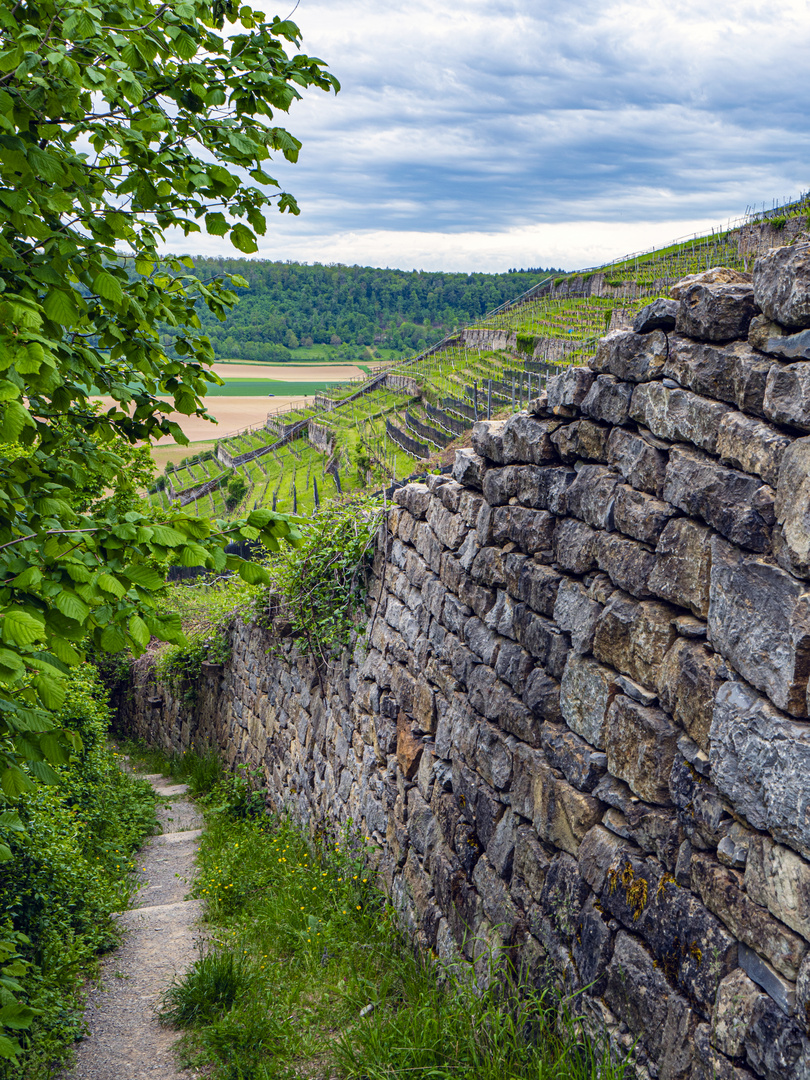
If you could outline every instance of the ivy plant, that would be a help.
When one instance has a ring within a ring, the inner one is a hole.
[[[295,162],[300,143],[275,121],[307,87],[336,91],[339,85],[320,60],[297,52],[300,34],[295,24],[225,0],[19,0],[0,3],[0,444],[0,786],[8,799],[30,787],[29,771],[46,780],[67,757],[66,743],[51,717],[65,702],[67,671],[81,660],[88,639],[95,649],[143,651],[152,635],[173,642],[181,639],[179,620],[162,609],[160,597],[169,563],[236,569],[246,581],[265,581],[265,569],[224,553],[231,539],[260,540],[272,551],[296,533],[290,521],[265,509],[230,524],[191,517],[178,507],[163,512],[141,510],[112,499],[89,502],[81,492],[114,489],[126,465],[118,448],[168,434],[187,442],[170,412],[202,416],[213,351],[199,329],[198,304],[222,318],[234,302],[238,278],[201,281],[188,258],[159,258],[167,238],[201,231],[227,237],[241,252],[255,252],[269,206],[297,214],[295,200],[264,169],[274,151]],[[168,357],[158,336],[161,323],[175,327],[174,355]],[[90,403],[100,393],[114,403],[99,412]]]

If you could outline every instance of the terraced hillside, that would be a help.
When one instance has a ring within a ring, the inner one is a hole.
[[[810,226],[810,195],[759,215],[750,215],[726,229],[683,240],[658,250],[632,255],[604,266],[547,279],[435,347],[370,378],[336,386],[317,395],[311,407],[271,414],[265,427],[240,433],[218,442],[215,462],[190,461],[165,479],[165,488],[149,496],[154,503],[176,497],[202,514],[220,516],[227,513],[226,487],[235,474],[246,482],[237,508],[265,506],[309,516],[322,498],[363,487],[381,488],[423,470],[429,457],[468,433],[476,419],[518,410],[541,391],[550,372],[592,356],[597,339],[613,328],[629,325],[637,311],[654,297],[667,295],[675,282],[716,265],[747,271],[758,253],[789,242]]]

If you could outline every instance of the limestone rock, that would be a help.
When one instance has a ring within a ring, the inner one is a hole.
[[[567,660],[561,682],[560,704],[561,712],[568,726],[591,744],[603,750],[605,746],[605,727],[607,712],[618,691],[614,671],[593,660],[572,653]]]
[[[651,596],[648,581],[655,565],[655,555],[650,548],[620,534],[599,532],[595,546],[596,560],[599,569],[607,574],[614,585],[636,597],[643,598]]]
[[[597,895],[602,893],[607,878],[607,874],[612,865],[624,860],[627,854],[638,850],[601,825],[597,824],[584,835],[578,853],[579,873]]]
[[[770,917],[764,907],[747,896],[743,889],[742,877],[739,873],[719,865],[707,855],[696,852],[692,856],[691,871],[692,888],[701,898],[704,904],[722,920],[736,938],[761,955],[788,979],[795,980],[802,960],[808,948],[800,937],[776,920]]]
[[[664,712],[659,709],[642,706],[625,695],[620,695],[615,698],[608,711],[605,732],[608,766],[612,775],[625,781],[634,792],[645,801],[661,805],[670,804],[669,776],[677,749],[678,731]]]
[[[599,529],[612,528],[613,497],[619,478],[618,474],[602,465],[588,464],[581,468],[566,493],[566,504],[568,513]]]
[[[534,811],[532,823],[540,838],[575,857],[582,838],[601,818],[601,804],[589,795],[579,791],[565,781],[557,778],[549,765],[540,766],[533,780]]]
[[[723,1054],[713,1048],[710,1041],[710,1024],[702,1024],[697,1027],[694,1037],[695,1057],[690,1080],[754,1080],[754,1075],[746,1068],[736,1065]]]
[[[708,619],[710,639],[714,647],[745,679],[767,695],[776,706],[798,717],[807,716],[807,686],[810,673],[810,588],[777,566],[741,553],[716,537],[712,542],[711,599]]]
[[[410,483],[394,492],[394,501],[399,505],[405,508],[415,519],[423,520],[426,515],[430,499],[430,492],[426,485],[419,483]]]
[[[785,451],[782,457],[779,478],[776,488],[775,511],[777,526],[774,535],[774,548],[780,565],[800,577],[810,577],[810,438],[802,438],[794,441]]]
[[[550,437],[561,459],[565,462],[574,462],[580,460],[607,462],[607,444],[610,433],[610,427],[585,419],[559,427]]]
[[[645,306],[635,317],[633,324],[633,331],[637,334],[646,334],[655,330],[670,331],[675,330],[676,317],[678,306],[678,301],[667,298],[658,298]]]
[[[712,454],[716,451],[719,424],[728,409],[725,405],[685,390],[668,388],[661,383],[643,383],[635,388],[631,402],[630,416],[651,430],[654,435],[669,441],[687,441]]]
[[[553,614],[557,593],[563,577],[559,572],[551,567],[527,559],[521,566],[515,586],[514,594],[516,598],[526,603],[534,612],[551,617]]]
[[[801,330],[810,327],[810,243],[803,241],[789,246],[774,248],[756,260],[753,273],[753,285],[756,302],[765,316],[784,327]]]
[[[564,725],[548,723],[544,725],[541,735],[541,745],[551,766],[561,772],[569,783],[580,791],[592,792],[607,769],[606,755],[596,750]]]
[[[604,374],[598,376],[580,407],[582,413],[594,421],[601,421],[607,424],[619,426],[626,424],[629,416],[629,408],[633,390],[633,383],[618,380],[614,375]]]
[[[657,684],[661,705],[688,734],[701,749],[708,753],[710,731],[716,694],[722,684],[728,677],[728,670],[720,658],[704,643],[679,637],[665,655],[659,669]]]
[[[648,687],[655,687],[661,662],[676,636],[672,623],[673,609],[664,604],[653,601],[638,602],[621,592],[616,592],[605,607],[596,629],[593,648],[594,657]]]
[[[722,463],[758,476],[771,487],[776,487],[782,459],[792,440],[770,425],[759,421],[738,412],[730,412],[721,420],[716,450]]]
[[[744,473],[719,465],[712,459],[696,451],[682,448],[673,448],[670,454],[664,491],[665,500],[692,516],[700,517],[724,536],[740,546],[756,552],[767,551],[770,545],[771,527],[775,519],[773,508],[774,494],[772,489]]]
[[[594,373],[589,368],[582,366],[571,366],[561,374],[548,379],[546,386],[549,407],[555,411],[561,407],[566,408],[579,407],[590,389],[595,377]]]
[[[639,333],[627,330],[615,330],[599,340],[595,357],[591,362],[593,370],[600,373],[607,373],[619,379],[631,382],[642,382],[659,376],[667,354],[667,336],[659,328],[647,333]]]
[[[680,300],[689,288],[695,284],[712,285],[751,283],[751,276],[733,269],[724,267],[713,267],[705,271],[692,275],[688,275],[670,287],[670,296],[676,300]]]
[[[746,283],[712,284],[695,282],[681,291],[676,320],[676,328],[678,332],[701,341],[720,342],[746,337],[751,320],[758,311],[754,298],[753,285]]]
[[[613,526],[626,535],[645,543],[656,544],[664,528],[676,512],[670,505],[646,493],[623,483],[614,488]]]
[[[647,582],[650,593],[660,598],[690,609],[694,614],[704,617],[708,615],[712,533],[709,529],[688,518],[677,518],[666,525],[656,547],[656,562]]]
[[[423,750],[423,741],[413,733],[410,718],[402,711],[397,718],[397,761],[402,772],[406,779],[412,780],[417,773]]]
[[[533,898],[538,901],[541,897],[549,864],[549,860],[533,829],[529,826],[522,826],[517,829],[515,844],[513,867],[514,874],[526,883]]]
[[[518,544],[523,551],[529,554],[551,548],[555,525],[555,518],[546,511],[540,511],[514,505],[494,507],[489,511],[487,524],[481,529],[482,518],[487,513],[486,503],[484,509],[479,517],[478,536],[482,544],[502,545],[511,542]]]
[[[485,460],[471,449],[456,450],[453,475],[456,480],[466,487],[481,490],[483,483],[483,478],[485,470]]]
[[[586,524],[576,520],[567,519],[558,521],[554,530],[553,541],[554,560],[562,570],[578,574],[584,574],[591,570],[597,569],[596,557],[596,544],[599,533]]]
[[[771,356],[790,361],[810,360],[810,331],[802,330],[796,333],[789,333],[777,323],[772,322],[764,314],[753,319],[749,328],[748,341],[752,347]]]
[[[561,630],[570,633],[572,646],[575,652],[587,654],[591,650],[595,628],[602,611],[602,605],[590,599],[586,589],[580,582],[564,578],[560,584],[554,610],[554,620]]]
[[[810,858],[810,815],[808,811],[807,776],[810,772],[810,731],[808,725],[797,723],[778,711],[767,700],[740,681],[729,681],[718,690],[710,733],[710,757],[712,778],[717,787],[730,801],[736,810],[756,829],[769,830],[773,836]]]
[[[777,918],[810,941],[810,863],[785,846],[773,842],[769,837],[757,835],[751,838],[745,872],[745,889],[753,901],[766,907]],[[790,978],[796,979],[797,970],[783,972]]]
[[[540,420],[524,412],[519,412],[508,418],[500,431],[500,444],[503,463],[527,463],[542,464],[557,460],[556,449],[549,438],[559,425],[556,421]]]
[[[669,335],[669,350],[663,373],[687,389],[710,398],[736,405],[741,411],[761,415],[766,379],[771,363],[755,351],[746,341],[736,341],[721,345],[698,341],[679,335]]]
[[[496,463],[505,464],[505,459],[503,455],[502,436],[506,421],[501,420],[497,421],[479,421],[474,424],[471,436],[473,450],[482,458]]]
[[[788,1018],[775,1002],[766,995],[761,995],[755,1004],[745,1038],[746,1061],[758,1074],[768,1080],[808,1080],[808,1044],[800,1026],[794,1019]]]
[[[611,432],[608,441],[608,464],[619,472],[622,477],[633,487],[659,497],[663,493],[664,480],[669,448],[668,444],[646,432],[641,431],[637,434],[621,428],[614,428]]]
[[[768,371],[763,407],[764,415],[770,420],[806,431],[810,431],[810,365],[803,362],[790,364],[773,363]]]

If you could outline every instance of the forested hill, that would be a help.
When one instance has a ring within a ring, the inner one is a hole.
[[[241,274],[249,283],[249,288],[239,290],[240,302],[224,323],[219,323],[205,308],[198,311],[219,359],[274,360],[287,359],[290,349],[324,344],[351,358],[367,353],[365,346],[411,352],[439,340],[447,332],[521,294],[553,270],[517,270],[499,274],[406,271],[357,266],[306,264],[248,259],[196,258],[196,272],[204,279],[223,272]]]

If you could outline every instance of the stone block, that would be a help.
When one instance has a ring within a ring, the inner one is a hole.
[[[567,513],[591,525],[601,529],[612,528],[613,500],[615,490],[619,480],[618,474],[602,465],[590,464],[583,466],[578,472],[575,479],[567,489],[566,498]]]
[[[737,939],[756,952],[790,980],[796,980],[801,962],[807,951],[806,943],[782,923],[771,917],[760,902],[753,902],[743,889],[743,879],[740,873],[722,866],[706,854],[694,852],[691,863],[691,887],[701,898],[706,907],[719,917]]]
[[[620,381],[612,375],[599,375],[580,406],[581,412],[592,420],[618,426],[626,424],[629,417],[629,406],[633,391],[633,383]]]
[[[756,260],[753,273],[753,286],[756,303],[767,318],[790,329],[802,329],[810,327],[810,243],[803,241],[789,246],[774,248]]]
[[[630,411],[631,417],[648,428],[655,435],[668,441],[687,441],[710,453],[715,453],[720,422],[729,408],[725,405],[682,389],[671,389],[660,383],[645,383],[637,386],[633,394]]]
[[[759,477],[767,484],[775,488],[779,478],[779,471],[783,456],[791,445],[791,440],[769,424],[756,420],[739,412],[730,412],[721,421],[717,445],[717,452],[722,463]]]
[[[568,658],[561,680],[560,707],[562,715],[569,727],[592,745],[605,750],[605,727],[607,712],[618,691],[615,672],[594,660],[572,653]]]
[[[769,420],[805,431],[810,431],[810,365],[806,361],[790,364],[773,363],[770,368],[767,379],[763,407],[764,414]]]
[[[647,334],[654,330],[661,330],[666,332],[673,331],[675,327],[678,301],[667,298],[658,298],[645,306],[635,317],[633,323],[633,331],[638,334]]]
[[[669,448],[668,444],[654,437],[648,432],[635,433],[621,428],[614,428],[610,433],[607,450],[609,465],[618,471],[623,478],[633,487],[659,497],[662,495]]]
[[[566,489],[576,476],[573,470],[558,466],[512,466],[487,470],[484,478],[483,491],[487,503],[491,506],[507,505],[514,497],[524,506],[551,510],[556,513],[564,509]]]
[[[567,408],[578,408],[586,396],[595,378],[594,374],[589,368],[582,366],[571,366],[561,374],[548,379],[546,387],[548,398],[548,407],[556,411],[559,407]]]
[[[542,668],[535,668],[527,678],[525,689],[522,696],[522,700],[534,716],[541,720],[555,722],[562,718],[560,708],[560,684],[546,673]],[[535,725],[531,725],[532,731],[539,730]],[[518,731],[513,731],[517,736],[522,737]]]
[[[517,643],[505,640],[500,648],[495,665],[495,672],[498,677],[508,683],[516,693],[522,694],[535,664],[533,657]]]
[[[607,459],[607,446],[610,429],[604,425],[588,420],[579,420],[573,423],[561,426],[550,436],[562,461],[572,463],[582,459],[605,463]]]
[[[740,1058],[744,1057],[745,1037],[752,1020],[753,1010],[761,995],[761,991],[739,967],[724,978],[720,984],[712,1016],[711,1031],[711,1043],[718,1050],[729,1057]]]
[[[775,511],[777,527],[774,531],[774,549],[781,566],[799,576],[810,578],[810,438],[802,438],[794,441],[783,453],[776,490]]]
[[[777,323],[770,321],[764,314],[753,319],[749,328],[748,341],[752,347],[771,356],[790,361],[810,360],[810,331],[805,329],[794,333],[788,332]]]
[[[541,734],[541,746],[550,765],[561,772],[567,781],[580,791],[592,792],[606,771],[607,766],[606,755],[591,746],[564,725],[547,722],[543,727]]]
[[[506,463],[503,453],[502,436],[506,420],[486,421],[481,420],[475,423],[471,435],[472,448],[476,454],[487,462],[494,462],[500,464]]]
[[[747,283],[712,284],[694,283],[682,292],[676,317],[676,331],[700,341],[723,342],[746,337],[751,320],[758,313],[753,286]]]
[[[664,656],[658,674],[657,686],[661,705],[705,753],[709,750],[709,734],[713,716],[715,697],[720,687],[729,676],[728,670],[720,657],[703,642],[679,637]]]
[[[725,267],[713,267],[705,271],[686,276],[670,287],[670,296],[676,300],[680,300],[688,288],[695,284],[723,284],[750,283],[751,279],[750,275]]]
[[[741,553],[716,537],[712,542],[711,596],[708,620],[711,644],[750,683],[765,693],[777,707],[799,717],[807,716],[807,686],[810,673],[810,588],[777,566]]]
[[[597,895],[601,894],[605,885],[608,872],[612,865],[624,860],[627,855],[637,851],[634,845],[629,845],[622,839],[598,823],[586,833],[581,842],[577,857],[580,875]]]
[[[480,896],[484,912],[491,921],[497,934],[504,942],[508,942],[512,937],[515,926],[518,921],[518,913],[510,897],[507,887],[490,863],[485,854],[478,861],[473,872],[473,881]]]
[[[608,664],[647,687],[655,687],[659,668],[663,658],[676,636],[672,623],[673,609],[664,604],[654,601],[637,602],[622,592],[616,592],[607,603],[597,626],[594,638],[593,653],[596,659]]]
[[[513,594],[515,598],[524,602],[535,612],[542,615],[553,616],[557,593],[562,579],[560,572],[547,565],[529,560],[521,562]]]
[[[751,899],[767,908],[775,917],[797,932],[806,940],[810,941],[810,863],[789,848],[775,842],[766,836],[753,835],[749,844],[745,875],[745,889]],[[789,978],[796,979],[798,968],[792,972],[783,971]]]
[[[719,791],[727,797],[737,811],[756,829],[770,831],[774,837],[810,858],[810,793],[806,779],[810,772],[810,725],[797,723],[780,712],[742,681],[728,681],[717,693],[710,735],[711,776]]]
[[[701,518],[734,543],[749,550],[760,552],[769,550],[774,516],[774,491],[756,478],[721,465],[705,455],[690,449],[673,447],[667,468],[664,497],[668,502],[690,515]]]
[[[731,1061],[723,1054],[713,1048],[710,1041],[710,1024],[701,1024],[696,1029],[694,1038],[695,1056],[690,1080],[754,1080],[754,1074],[747,1069]]]
[[[540,901],[550,861],[531,826],[525,826],[518,827],[516,835],[513,868],[513,872],[519,879],[525,883],[535,901]]]
[[[411,719],[402,711],[397,718],[397,744],[396,754],[399,767],[407,780],[413,780],[418,770],[423,750],[423,742],[412,730]]]
[[[648,584],[649,578],[655,566],[655,556],[652,550],[636,541],[615,533],[598,533],[596,545],[596,561],[599,568],[607,574],[611,582],[618,588],[640,598],[649,597],[651,593]]]
[[[660,805],[668,805],[670,801],[669,776],[677,750],[678,730],[662,710],[643,706],[624,695],[617,695],[608,710],[605,733],[608,767],[612,775],[626,782],[636,795],[648,802]]]
[[[756,1002],[744,1040],[746,1061],[758,1075],[770,1080],[806,1080],[810,1074],[810,1048],[800,1026],[795,1019],[787,1017],[777,1004],[766,995],[762,995]]]
[[[514,637],[533,657],[537,666],[542,668],[558,680],[561,676],[570,650],[567,639],[553,622],[535,614],[525,605],[519,604],[514,607]]]
[[[555,562],[561,570],[577,574],[583,574],[597,568],[595,553],[598,532],[585,523],[574,519],[557,520],[552,541],[552,547]]]
[[[626,535],[642,542],[655,545],[668,522],[677,512],[668,504],[644,492],[625,484],[619,484],[614,490],[613,517],[613,526]]]
[[[511,505],[493,508],[490,512],[489,527],[484,535],[479,527],[479,539],[482,544],[504,545],[511,542],[516,544],[527,554],[551,549],[556,519],[546,511],[529,509],[521,506]]]
[[[601,978],[606,970],[612,954],[614,936],[603,913],[598,909],[596,899],[592,897],[585,903],[577,918],[571,949],[579,973],[581,985],[589,987],[590,993],[599,993],[601,986]]]
[[[505,421],[500,436],[502,458],[504,463],[541,464],[557,460],[557,453],[550,437],[559,424],[557,420],[540,420],[524,412],[515,413]]]
[[[597,372],[610,374],[620,379],[636,383],[656,378],[660,375],[667,353],[667,335],[659,328],[653,328],[648,332],[637,332],[633,330],[615,330],[600,339],[595,356],[591,362],[592,369]]]
[[[558,779],[549,765],[539,764],[533,779],[533,791],[534,809],[532,823],[540,839],[576,857],[581,840],[585,835],[601,818],[601,804],[589,795],[579,791],[564,780]]]
[[[456,450],[452,476],[465,487],[481,491],[486,467],[484,459],[473,450],[468,448]]]
[[[446,509],[438,499],[433,497],[427,511],[427,521],[436,536],[445,547],[453,550],[457,549],[468,533],[468,528],[458,514],[452,513]]]
[[[416,519],[423,520],[427,512],[430,498],[430,492],[426,485],[419,483],[412,483],[406,485],[395,492],[393,497],[395,502],[406,509]]]
[[[477,583],[489,586],[501,586],[505,584],[504,556],[502,550],[498,547],[484,547],[479,549],[474,558],[469,569],[470,577]]]
[[[554,620],[560,629],[570,634],[572,647],[576,653],[589,653],[592,646],[595,627],[603,609],[601,605],[589,598],[587,589],[577,580],[563,578],[558,589],[553,615]]]
[[[708,614],[712,534],[709,529],[688,518],[678,518],[666,524],[656,547],[656,562],[646,582],[650,592],[661,599],[689,609],[696,615],[706,618]]]

